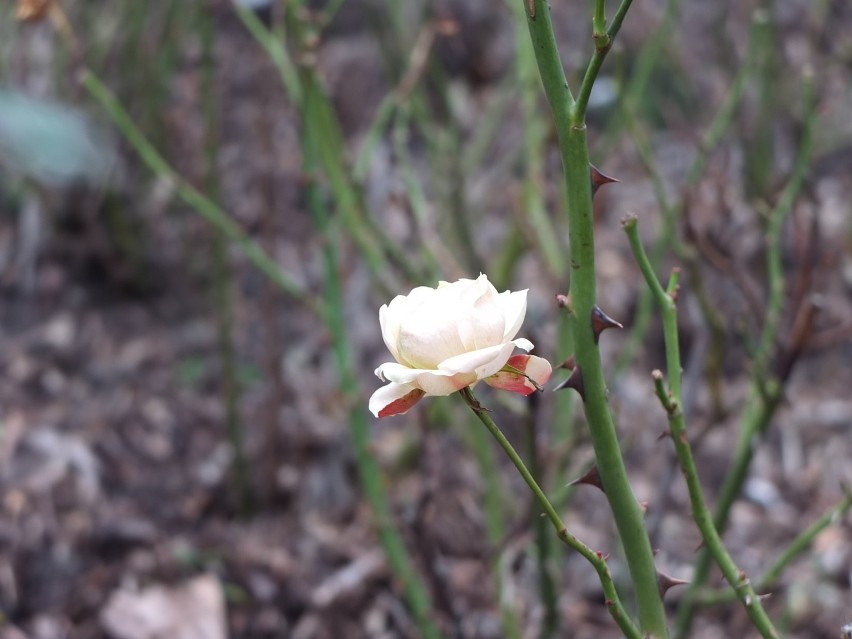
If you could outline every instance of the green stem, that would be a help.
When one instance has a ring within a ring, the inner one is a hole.
[[[594,551],[569,532],[558,513],[525,464],[520,456],[490,416],[488,411],[480,404],[469,387],[458,391],[463,399],[504,450],[535,496],[548,519],[555,529],[560,540],[581,555],[592,564],[598,574],[604,592],[607,607],[611,615],[622,631],[630,639],[641,639],[642,633],[634,626],[621,603],[605,559],[602,553]],[[658,588],[655,581],[654,589]]]
[[[573,307],[572,324],[576,362],[582,371],[584,390],[584,407],[600,475],[624,549],[635,592],[641,632],[654,637],[668,637],[666,616],[657,582],[657,576],[651,544],[644,525],[642,511],[630,487],[611,413],[609,409],[600,353],[591,323],[592,311],[596,301],[594,228],[587,139],[584,120],[586,100],[608,49],[597,48],[586,72],[580,94],[586,98],[575,103],[567,86],[554,36],[547,1],[534,0],[534,12],[527,11],[527,21],[545,91],[555,119],[566,184],[571,272],[570,296]],[[608,33],[612,39],[615,35],[631,2],[624,0]]]
[[[852,509],[852,492],[847,492],[843,500],[837,505],[824,514],[808,528],[797,536],[784,551],[778,557],[757,582],[755,589],[762,592],[774,587],[780,579],[781,575],[788,565],[804,552],[811,544],[816,536],[832,524],[841,520]],[[700,602],[705,605],[723,603],[737,599],[737,592],[731,588],[719,591],[703,592],[699,595]]]
[[[152,172],[172,185],[180,198],[223,234],[239,245],[248,259],[267,277],[281,288],[283,292],[299,302],[321,317],[322,308],[303,286],[282,270],[280,266],[253,240],[222,209],[206,196],[193,187],[169,165],[139,129],[127,112],[111,91],[89,69],[82,69],[81,84],[105,110],[121,133]]]
[[[246,518],[252,513],[254,499],[251,487],[249,464],[245,450],[244,434],[239,413],[240,388],[237,372],[237,355],[234,340],[234,319],[233,280],[228,254],[228,239],[219,229],[213,229],[213,274],[212,285],[217,321],[217,340],[221,370],[220,381],[225,409],[225,421],[227,437],[235,455],[232,477],[236,493],[239,513]],[[216,29],[212,7],[202,7],[198,14],[200,23],[202,50],[202,83],[201,87],[204,121],[204,186],[206,194],[214,202],[219,200],[218,158],[219,142],[219,115],[215,90],[216,68],[215,55]]]
[[[336,359],[341,391],[350,408],[350,426],[354,445],[356,466],[364,493],[371,508],[378,536],[393,573],[399,582],[418,628],[425,639],[440,639],[441,634],[433,618],[431,599],[412,563],[406,548],[395,527],[387,492],[383,482],[380,469],[370,450],[369,420],[362,404],[360,389],[347,335],[343,295],[339,274],[338,242],[330,231],[329,216],[322,194],[312,175],[318,166],[317,140],[306,134],[303,138],[303,164],[308,176],[307,189],[308,205],[318,234],[325,239],[323,247],[324,285],[327,307],[326,323],[332,338],[332,348]]]
[[[622,0],[618,9],[608,30],[600,31],[595,27],[594,39],[595,45],[595,51],[590,61],[582,81],[578,94],[571,122],[572,125],[583,125],[585,121],[585,113],[589,98],[600,69],[606,57],[630,7],[632,0]],[[598,5],[604,5],[602,1],[596,0],[596,14]]]
[[[479,428],[474,428],[469,424],[464,424],[465,435],[476,459],[484,491],[483,500],[486,534],[494,552],[494,558],[491,565],[495,578],[503,628],[503,636],[507,639],[519,639],[523,636],[513,601],[506,597],[505,579],[502,568],[504,554],[498,546],[504,541],[505,531],[505,489],[500,480],[497,461],[492,448],[488,444],[487,433]]]
[[[544,608],[544,618],[540,639],[550,639],[556,635],[559,626],[558,603],[558,597],[556,587],[550,568],[552,553],[552,541],[547,532],[547,522],[540,518],[536,518],[534,522],[534,529],[539,592]],[[537,421],[539,398],[537,394],[533,394],[528,400],[526,417],[524,427],[525,441],[531,474],[541,485],[542,479],[542,471],[537,438]]]
[[[677,308],[675,302],[677,283],[676,271],[666,291],[662,288],[639,238],[636,216],[630,216],[622,222],[632,250],[644,277],[656,300],[662,316],[669,387],[666,391],[661,371],[654,371],[654,379],[657,395],[667,413],[672,438],[681,468],[687,484],[693,518],[703,537],[707,550],[719,566],[724,576],[737,593],[754,625],[765,639],[775,639],[779,636],[762,606],[761,601],[744,571],[740,570],[724,546],[704,499],[686,430],[685,418],[682,412],[681,362],[677,326]]]
[[[808,80],[805,87],[805,128],[791,176],[769,218],[767,233],[767,268],[769,287],[766,316],[757,347],[748,400],[742,417],[738,439],[729,470],[721,487],[714,512],[714,522],[716,529],[723,533],[726,527],[731,508],[742,491],[758,440],[767,429],[783,398],[784,379],[778,379],[770,372],[770,362],[775,351],[784,299],[784,282],[781,249],[781,233],[783,225],[803,184],[811,153],[817,117],[812,82]],[[677,617],[678,636],[687,636],[693,619],[697,595],[709,576],[710,556],[703,550],[697,559],[692,583],[685,593]]]

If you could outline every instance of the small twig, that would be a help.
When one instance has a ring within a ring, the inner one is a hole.
[[[603,15],[603,0],[596,0],[595,7],[595,20],[594,29],[595,51],[589,63],[578,91],[576,102],[572,110],[571,126],[580,126],[584,124],[586,110],[591,93],[601,67],[623,22],[633,0],[623,0],[617,10],[609,29],[598,31],[598,16],[600,12],[600,19],[605,23]]]

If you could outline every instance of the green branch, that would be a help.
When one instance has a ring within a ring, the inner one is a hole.
[[[809,548],[815,537],[829,526],[841,520],[852,508],[852,493],[847,490],[843,500],[824,514],[808,528],[797,536],[784,551],[778,557],[757,582],[755,588],[758,592],[764,592],[776,586],[780,579],[781,575],[788,565]],[[725,589],[720,591],[702,592],[698,597],[701,603],[706,605],[723,603],[737,599],[737,592],[731,589]]]
[[[641,639],[643,635],[632,623],[619,599],[609,568],[602,553],[594,551],[569,532],[558,513],[525,464],[520,456],[490,416],[488,410],[483,408],[468,387],[459,391],[463,399],[504,450],[535,496],[548,519],[555,529],[560,540],[581,555],[592,564],[598,574],[604,593],[608,610],[619,627],[629,639]]]
[[[370,450],[369,420],[362,404],[362,398],[355,367],[352,358],[347,332],[337,244],[334,234],[330,233],[329,214],[322,194],[314,178],[314,173],[318,165],[317,140],[307,134],[302,139],[303,167],[307,176],[306,188],[308,205],[317,233],[324,238],[323,247],[324,287],[328,310],[326,324],[332,338],[332,348],[336,359],[341,391],[349,407],[351,432],[353,440],[356,465],[364,494],[371,508],[379,540],[394,576],[398,579],[417,626],[426,639],[440,639],[441,634],[433,618],[431,598],[412,563],[407,550],[395,526],[387,491],[384,485],[380,469]]]
[[[107,113],[119,131],[134,149],[141,159],[154,174],[170,183],[179,197],[219,231],[239,245],[248,259],[267,277],[281,288],[284,293],[303,304],[321,318],[323,310],[309,292],[284,271],[255,241],[251,239],[233,219],[210,199],[192,186],[169,165],[135,124],[133,120],[112,92],[89,69],[83,69],[80,80],[82,85]]]
[[[734,589],[756,628],[765,639],[775,639],[779,636],[762,606],[761,601],[744,571],[740,570],[724,546],[709,509],[705,503],[687,434],[685,420],[682,411],[681,363],[677,327],[677,309],[675,301],[677,284],[677,274],[672,277],[668,290],[664,290],[656,276],[639,237],[636,215],[625,218],[623,225],[636,260],[661,312],[663,324],[667,368],[669,383],[667,390],[660,370],[653,373],[656,393],[668,416],[669,426],[677,455],[688,489],[693,518],[703,538],[707,549],[721,569],[724,576]]]
[[[584,119],[586,102],[575,102],[567,86],[554,35],[547,1],[533,0],[527,6],[527,22],[543,85],[555,120],[564,173],[566,188],[571,270],[570,295],[573,311],[571,320],[577,366],[582,370],[584,390],[584,407],[600,475],[624,549],[635,592],[640,626],[643,633],[655,637],[667,637],[666,615],[657,583],[657,575],[652,551],[642,512],[629,483],[611,413],[609,409],[600,353],[591,323],[592,312],[596,302],[595,243],[588,149]],[[584,91],[589,94],[606,52],[596,49],[584,79]],[[629,6],[629,0],[624,0],[610,30],[615,35]]]
[[[767,234],[767,270],[769,281],[769,292],[766,315],[757,347],[751,378],[751,387],[742,419],[737,443],[730,466],[718,496],[714,514],[714,523],[717,530],[724,532],[732,506],[740,495],[750,467],[757,441],[768,428],[783,398],[783,389],[786,379],[778,379],[770,370],[770,362],[775,352],[784,300],[784,279],[781,251],[781,233],[783,225],[803,184],[810,158],[817,118],[812,80],[807,78],[805,88],[805,120],[802,138],[791,175],[775,207],[769,215]],[[677,621],[680,636],[687,636],[692,620],[696,595],[709,575],[710,558],[705,550],[697,558],[693,583],[684,595]]]

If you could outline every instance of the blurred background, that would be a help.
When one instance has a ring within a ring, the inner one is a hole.
[[[523,3],[479,0],[296,2],[17,0],[0,8],[0,638],[283,638],[429,637],[429,623],[444,637],[617,637],[593,569],[555,544],[519,479],[457,397],[429,400],[405,416],[377,421],[365,412],[377,365],[391,359],[380,339],[378,307],[413,287],[486,273],[499,289],[530,289],[524,335],[556,366],[572,353],[563,314],[553,297],[568,290],[569,258],[559,155],[523,19]],[[708,502],[715,505],[744,425],[759,422],[749,471],[727,516],[726,543],[739,564],[757,581],[800,533],[842,501],[852,470],[852,5],[841,0],[770,0],[710,3],[656,0],[634,3],[593,93],[588,121],[592,161],[617,180],[595,195],[600,306],[626,327],[601,338],[613,407],[635,493],[648,504],[648,525],[662,571],[689,580],[700,541],[654,391],[649,372],[664,365],[661,332],[618,221],[632,210],[663,280],[674,265],[683,269],[679,301],[689,426]],[[590,486],[571,485],[593,462],[585,423],[572,392],[546,390],[531,402],[482,390],[479,395],[553,495],[572,533],[606,554],[627,602],[629,590],[605,497]],[[769,612],[791,638],[837,637],[852,617],[852,529],[847,509],[833,518],[767,587]],[[552,14],[569,80],[576,87],[592,50],[590,3],[552,2]],[[690,637],[751,637],[747,618],[736,602],[697,609]],[[683,588],[666,594],[674,619]],[[725,585],[711,571],[709,589]]]

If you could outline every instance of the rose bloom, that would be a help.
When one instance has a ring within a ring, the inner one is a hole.
[[[546,382],[552,371],[551,365],[543,358],[524,354],[512,355],[516,347],[529,352],[534,346],[529,340],[515,337],[521,327],[526,311],[527,290],[498,293],[484,274],[475,280],[463,279],[453,283],[440,282],[437,288],[417,287],[406,296],[398,296],[380,309],[379,318],[384,341],[396,361],[383,364],[374,372],[382,381],[391,382],[375,392],[369,400],[370,412],[379,417],[405,413],[424,396],[445,396],[483,380],[491,386],[527,395]]]

